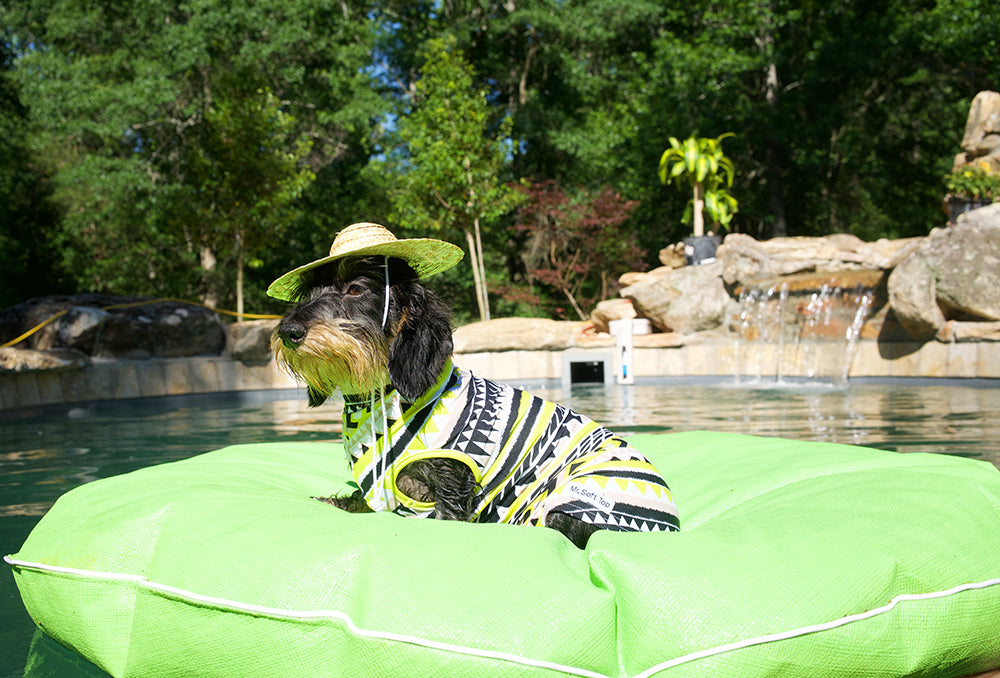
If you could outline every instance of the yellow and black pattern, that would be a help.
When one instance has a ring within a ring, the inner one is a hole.
[[[480,486],[474,521],[543,525],[550,511],[559,511],[606,529],[621,531],[673,531],[679,528],[677,509],[667,485],[650,462],[607,429],[565,407],[541,399],[523,391],[469,374],[448,362],[434,387],[414,402],[404,402],[391,386],[380,398],[347,398],[344,413],[344,438],[354,477],[371,508],[420,517],[433,517],[433,506],[414,501],[397,490],[394,479],[406,465],[418,459],[447,456],[470,466]]]

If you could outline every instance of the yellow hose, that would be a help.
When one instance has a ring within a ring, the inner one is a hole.
[[[211,307],[200,303],[178,298],[159,298],[150,300],[110,305],[101,308],[105,311],[135,307],[164,302],[172,302],[198,306],[212,311],[216,313],[237,317],[241,315],[233,311]],[[0,345],[0,349],[11,347],[26,339],[50,323],[66,314],[69,308],[57,313],[40,323],[30,330],[10,341]],[[280,315],[242,313],[242,317],[250,319],[280,319]]]

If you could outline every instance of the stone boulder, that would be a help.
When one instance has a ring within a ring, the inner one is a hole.
[[[918,254],[913,255],[894,269],[888,280],[888,295],[889,305],[896,319],[913,338],[924,340],[932,339],[947,320],[937,303],[936,292],[936,279],[928,257]]]
[[[75,349],[87,355],[97,355],[100,339],[105,325],[111,317],[110,313],[99,308],[86,306],[73,306],[66,310],[63,316],[39,331],[35,346],[40,349],[62,348]]]
[[[959,169],[974,162],[981,163],[995,172],[1000,172],[1000,92],[984,91],[977,94],[971,105],[962,142],[963,152],[956,157],[954,169]]]
[[[771,259],[770,255],[761,243],[748,235],[737,233],[728,234],[723,243],[717,250],[717,257],[722,267],[722,277],[726,283],[732,285],[756,278],[771,275]]]
[[[1000,202],[961,215],[954,227],[937,231],[930,236],[928,244],[937,263],[936,273],[938,302],[951,319],[1000,320]]]
[[[274,319],[262,319],[252,321],[234,322],[226,327],[226,352],[231,358],[244,361],[265,360],[269,359],[271,338],[278,321]]]
[[[867,269],[892,269],[919,244],[919,239],[864,241],[850,234],[834,234],[822,237],[789,237],[758,241],[746,234],[734,233],[728,235],[718,250],[717,256],[723,267],[722,277],[728,285],[735,285],[756,279],[778,277],[816,271],[831,272]]]
[[[15,337],[62,313],[18,346],[43,350],[59,348],[71,348],[93,357],[124,358],[172,357],[220,354],[225,346],[225,334],[217,313],[198,306],[177,302],[105,295],[49,296],[28,301],[6,310],[0,316],[0,337]]]
[[[954,227],[934,230],[910,256],[893,271],[888,280],[889,303],[898,320],[916,339],[930,339],[944,327],[947,320],[972,321],[1000,321],[1000,204],[994,204],[961,215]]]
[[[957,343],[987,341],[995,342],[1000,341],[1000,321],[994,322],[975,322],[947,321],[943,327],[939,330],[936,336],[937,340],[946,343]]]
[[[661,249],[658,254],[658,258],[662,265],[671,268],[679,268],[686,265],[686,258],[683,242],[679,242]]]
[[[594,325],[594,331],[601,333],[608,333],[610,330],[610,322],[617,320],[636,318],[636,311],[631,301],[627,299],[618,298],[604,300],[598,303],[591,314],[591,320]]]
[[[915,238],[896,240],[881,239],[874,242],[866,242],[850,234],[834,234],[822,237],[789,237],[760,241],[746,234],[731,233],[717,250],[717,260],[723,264],[722,277],[726,284],[731,286],[763,279],[815,272],[835,272],[859,270],[891,270],[917,246],[921,239]],[[652,282],[654,278],[668,276],[674,269],[682,267],[683,243],[661,249],[659,258],[663,265],[648,272],[628,272],[619,277],[619,284],[624,287]]]
[[[576,341],[587,325],[581,322],[559,321],[540,318],[503,318],[477,322],[457,328],[453,335],[456,353],[495,352],[513,350],[562,350],[576,345]]]
[[[52,326],[57,321],[50,319],[59,314],[66,314],[75,307],[99,309],[110,305],[140,301],[140,297],[127,297],[99,294],[82,294],[78,295],[56,295],[32,299],[0,311],[0,343],[7,342],[50,320],[50,323],[18,344],[17,348],[33,348],[43,350],[61,342],[58,338],[58,325]]]
[[[90,364],[89,358],[83,353],[74,349],[59,349],[47,350],[9,348],[0,348],[0,372],[63,371],[84,368]]]
[[[669,275],[675,268],[665,265],[653,269],[647,272],[627,272],[621,275],[618,280],[619,285],[623,288],[636,284],[647,282]]]
[[[717,262],[709,265],[683,267],[672,271],[669,275],[647,282],[643,282],[621,290],[621,296],[632,301],[638,316],[649,319],[654,327],[661,332],[675,332],[684,334],[713,329],[723,325],[728,315],[734,313],[735,302],[727,292],[722,277],[722,264]]]

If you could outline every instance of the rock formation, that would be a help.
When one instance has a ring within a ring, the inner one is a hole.
[[[38,352],[69,352],[78,358],[69,366],[79,365],[81,355],[87,362],[91,358],[164,358],[220,354],[225,346],[225,332],[217,313],[201,307],[178,302],[93,294],[53,296],[30,300],[0,312],[0,336],[6,342],[58,315],[39,330],[18,344],[15,350],[29,349]],[[40,362],[24,352],[21,366],[12,367],[13,354],[7,356],[6,369],[40,369]]]
[[[955,226],[934,231],[891,273],[888,283],[889,304],[898,319],[914,338],[924,340],[933,338],[944,329],[949,320],[968,325],[983,321],[1000,321],[1000,202],[960,215]],[[969,326],[957,329],[953,322],[941,340],[954,340],[960,336],[969,338],[976,328]]]
[[[541,350],[561,350],[575,345],[577,336],[583,330],[583,324],[578,322],[562,322],[540,318],[499,318],[460,327],[454,332],[455,352],[492,351],[502,351],[522,349]]]
[[[982,163],[994,173],[1000,172],[1000,93],[991,91],[982,91],[972,101],[962,142],[962,152],[956,156],[954,166],[955,171],[973,163]]]
[[[262,319],[231,323],[226,327],[226,354],[234,359],[244,361],[253,361],[266,360],[270,358],[270,343],[272,334],[278,321],[271,319]]]
[[[675,332],[685,334],[712,329],[722,325],[726,318],[733,310],[734,302],[726,289],[721,275],[722,266],[719,262],[700,266],[687,266],[673,270],[667,275],[625,287],[620,293],[622,297],[631,301],[638,318],[649,318],[654,328],[662,332]]]

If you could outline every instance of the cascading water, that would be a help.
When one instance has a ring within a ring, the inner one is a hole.
[[[829,275],[764,281],[744,286],[740,294],[740,312],[736,325],[737,337],[736,382],[741,383],[770,382],[783,383],[791,379],[813,381],[841,385],[846,383],[862,325],[871,314],[876,300],[877,280],[859,280],[858,276]]]

